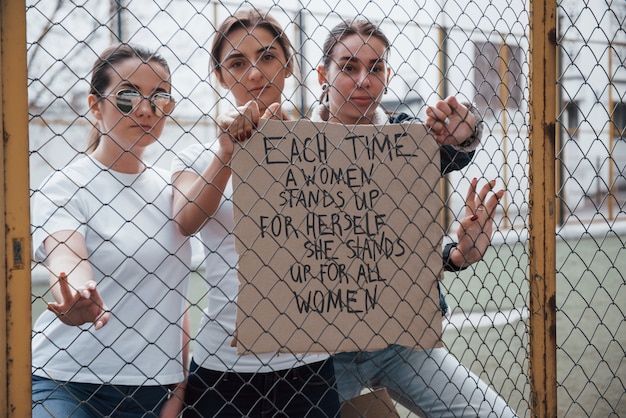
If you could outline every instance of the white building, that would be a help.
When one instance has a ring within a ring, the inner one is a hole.
[[[484,114],[487,128],[483,146],[466,172],[451,177],[454,188],[466,190],[465,177],[499,178],[508,190],[504,203],[506,218],[515,224],[526,217],[528,181],[528,117],[529,35],[527,1],[518,0],[509,2],[474,1],[461,8],[459,3],[418,0],[411,2],[373,2],[362,0],[327,2],[258,0],[244,3],[227,1],[112,0],[108,2],[86,2],[81,6],[65,2],[34,2],[27,8],[29,60],[31,187],[35,188],[48,171],[61,168],[85,148],[90,126],[86,103],[90,66],[99,52],[118,38],[157,49],[170,63],[178,106],[162,138],[161,148],[151,147],[152,160],[167,167],[174,151],[194,141],[204,141],[214,135],[213,118],[227,106],[219,98],[225,94],[208,74],[209,52],[214,25],[239,7],[254,6],[270,10],[284,26],[299,51],[300,77],[292,77],[286,91],[286,106],[304,113],[320,95],[315,69],[321,57],[321,44],[329,29],[341,19],[361,15],[380,23],[392,43],[390,66],[394,72],[385,104],[388,109],[423,114],[423,106],[451,93],[475,101]],[[623,1],[603,2],[593,1],[581,12],[578,1],[566,0],[559,7],[560,85],[562,111],[558,116],[564,127],[557,157],[562,164],[560,194],[565,200],[565,214],[589,207],[587,203],[602,202],[609,190],[626,193],[624,127],[626,123],[626,86],[624,17],[626,5]],[[464,193],[452,193],[452,206],[459,209]]]

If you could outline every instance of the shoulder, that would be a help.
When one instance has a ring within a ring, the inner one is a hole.
[[[151,181],[156,182],[162,183],[168,185],[170,184],[170,171],[166,168],[154,165],[150,165],[147,169],[145,173]]]
[[[217,145],[217,141],[214,142],[202,144],[198,143],[188,146],[176,152],[171,164],[171,172],[174,173],[182,171],[194,169],[202,171],[210,162],[214,154],[213,148]]]
[[[90,157],[83,156],[64,167],[56,170],[49,174],[41,183],[39,189],[44,189],[56,187],[70,188],[74,187],[84,187],[94,176],[94,171],[101,171]]]

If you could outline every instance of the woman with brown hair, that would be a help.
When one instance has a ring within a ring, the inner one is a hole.
[[[340,401],[346,401],[360,394],[363,389],[386,387],[392,397],[408,409],[421,416],[436,417],[514,417],[515,413],[498,394],[463,365],[444,348],[424,350],[392,344],[385,349],[371,352],[339,353],[333,356]],[[387,115],[379,103],[386,90],[390,70],[387,64],[390,42],[378,27],[365,19],[341,22],[332,29],[323,46],[323,58],[318,70],[318,78],[323,90],[322,100],[313,112],[312,120],[333,122],[345,124],[377,124],[409,122],[414,119],[405,114]],[[494,211],[505,190],[492,193],[496,181],[488,182],[479,192],[474,178],[467,195],[465,210],[466,216],[461,219],[456,242],[447,245],[443,252],[444,269],[451,271],[461,270],[482,259],[491,242]],[[481,136],[480,119],[472,104],[460,102],[452,96],[426,109],[426,123],[433,131],[441,147],[441,170],[445,173],[467,165]],[[443,312],[448,309],[441,294],[440,301]],[[458,150],[471,152],[459,154]]]
[[[238,257],[235,247],[230,159],[236,142],[248,139],[261,115],[286,118],[280,108],[285,80],[293,71],[293,49],[283,30],[272,16],[253,10],[243,10],[226,19],[216,32],[211,51],[212,70],[221,86],[231,93],[238,107],[220,116],[217,121],[222,133],[213,143],[193,145],[179,153],[172,166],[174,189],[174,215],[184,234],[199,233],[206,250],[206,281],[208,285],[207,302],[196,339],[185,395],[185,417],[333,417],[338,415],[339,405],[334,383],[334,371],[331,358],[326,354],[271,353],[239,355],[234,345],[237,298],[239,283],[237,272]]]
[[[55,299],[34,324],[32,342],[32,417],[67,417],[84,418],[110,416],[126,418],[155,417],[178,413],[182,405],[180,396],[169,397],[185,378],[186,350],[185,314],[191,251],[189,242],[172,222],[172,189],[167,171],[150,165],[143,160],[144,150],[159,140],[168,116],[176,105],[171,93],[170,69],[162,57],[142,47],[122,44],[105,49],[93,66],[88,105],[94,118],[97,135],[90,152],[47,177],[34,194],[32,218],[34,259],[46,265],[50,273],[51,292]]]

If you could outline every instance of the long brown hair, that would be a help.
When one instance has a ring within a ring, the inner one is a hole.
[[[111,75],[115,65],[121,62],[131,59],[139,59],[145,63],[154,62],[160,65],[170,73],[170,70],[167,61],[161,56],[155,52],[141,46],[128,44],[118,44],[109,47],[103,51],[94,63],[91,72],[91,77],[89,94],[101,99],[109,86],[111,82]],[[93,152],[99,144],[101,133],[94,124],[94,126],[89,137],[87,152]]]

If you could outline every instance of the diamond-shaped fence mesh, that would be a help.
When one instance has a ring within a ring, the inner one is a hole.
[[[530,76],[533,63],[530,2],[368,1],[222,1],[142,0],[66,2],[28,0],[26,9],[31,213],[34,259],[32,274],[33,416],[74,416],[76,405],[94,416],[153,416],[167,398],[180,399],[185,416],[336,416],[340,401],[353,399],[354,411],[344,406],[341,416],[541,416],[533,391],[557,394],[559,417],[626,416],[624,350],[626,212],[626,2],[557,2],[556,173],[529,173],[530,161],[544,150],[532,149]],[[546,295],[556,308],[556,360],[556,380],[533,388],[533,377],[543,373],[531,336],[533,281],[528,271],[534,256],[529,248],[532,182],[556,181],[556,245],[541,255],[556,260],[556,294]],[[468,223],[465,199],[475,177],[479,188],[492,179],[505,192],[495,208],[492,240],[482,259],[459,272],[444,271],[441,253]],[[141,45],[166,59],[171,79],[113,63],[121,88],[100,93],[100,103],[128,114],[119,121],[96,117],[88,102],[93,63],[106,48],[119,42]],[[451,96],[475,108],[483,135],[468,164],[448,161],[458,150],[437,146],[429,130],[416,130],[401,121],[428,121],[427,106]],[[106,324],[67,325],[45,306],[60,295],[49,288],[67,259],[79,259],[67,273],[71,293],[77,276],[93,278],[102,297],[94,305],[106,312]],[[263,112],[276,89],[285,121],[259,122],[259,132],[249,128],[254,111],[235,121],[250,141],[234,147],[234,159],[225,162],[220,132],[234,108],[256,98]],[[156,92],[171,94],[176,104],[162,131],[153,128],[138,144],[122,144],[132,112],[163,109],[168,98],[154,99]],[[258,25],[227,33],[218,56],[211,56],[215,33],[228,16],[250,9],[268,12],[277,21],[279,33]],[[390,42],[375,60],[380,36],[340,38],[326,62],[325,42],[336,25],[355,18],[368,19]],[[364,129],[335,116],[340,112],[362,123],[359,104],[372,99],[365,91],[378,82],[381,88],[379,112],[368,114]],[[121,143],[125,152],[88,151],[96,128],[108,134],[105,144]],[[128,170],[129,154],[146,162],[146,169]],[[262,71],[282,56],[291,59],[269,74]],[[191,366],[183,395],[175,389]],[[280,41],[289,38],[294,53]]]

